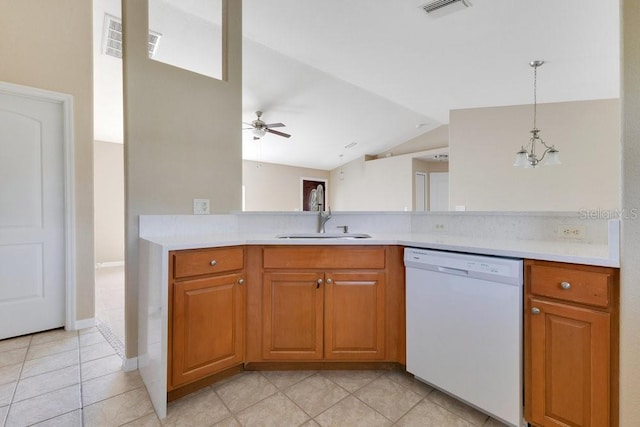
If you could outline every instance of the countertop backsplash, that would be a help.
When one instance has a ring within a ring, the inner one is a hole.
[[[614,232],[619,223],[617,219],[589,218],[582,213],[566,212],[432,212],[425,213],[406,212],[333,212],[332,217],[326,225],[327,232],[338,232],[337,226],[348,226],[351,233],[398,233],[431,234],[445,236],[461,236],[494,240],[526,240],[605,245],[610,243],[612,228]],[[314,212],[240,212],[223,215],[141,215],[139,219],[140,238],[153,237],[202,234],[251,233],[271,233],[275,235],[283,233],[317,232],[318,214]]]

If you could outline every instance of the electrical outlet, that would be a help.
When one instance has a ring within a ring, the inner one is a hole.
[[[571,225],[573,226],[566,225],[568,226],[559,226],[556,232],[559,237],[565,239],[582,240],[585,236],[585,229],[583,226],[579,226]]]
[[[196,215],[203,215],[210,214],[210,200],[208,199],[193,199],[193,214]]]
[[[432,231],[437,232],[448,232],[448,224],[444,223],[434,223],[432,226]]]

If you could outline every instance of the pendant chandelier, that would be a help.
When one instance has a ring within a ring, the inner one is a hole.
[[[534,104],[533,127],[530,132],[531,136],[529,142],[526,146],[523,145],[520,150],[516,153],[516,157],[514,167],[533,168],[539,165],[546,156],[546,160],[542,165],[557,165],[561,164],[559,157],[559,151],[552,145],[550,146],[545,143],[539,135],[540,131],[537,127],[536,121],[537,117],[537,69],[544,64],[544,61],[536,60],[529,63],[534,70]],[[540,146],[540,150],[544,150],[539,157],[536,151],[538,143]]]

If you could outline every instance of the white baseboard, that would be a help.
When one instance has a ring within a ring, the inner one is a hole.
[[[100,262],[96,263],[96,269],[114,267],[118,267],[123,266],[125,265],[125,261],[113,261],[111,262]]]
[[[123,360],[122,369],[126,372],[135,371],[138,367],[138,362],[137,357],[132,357],[134,358],[123,358]]]
[[[65,329],[68,330],[76,330],[90,328],[96,325],[96,323],[95,318],[89,318],[87,319],[83,319],[72,321],[72,323],[70,324],[65,325]]]

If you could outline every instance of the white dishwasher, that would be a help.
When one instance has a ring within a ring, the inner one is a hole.
[[[412,248],[406,248],[404,254],[406,273],[406,370],[425,382],[464,401],[494,417],[515,426],[522,425],[523,390],[522,377],[523,260],[472,255]]]

